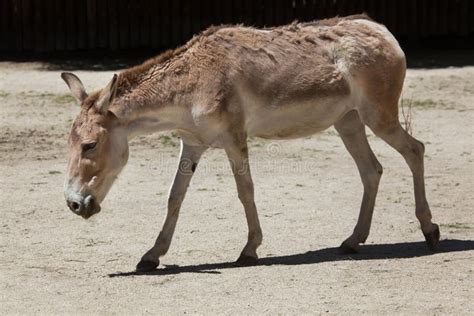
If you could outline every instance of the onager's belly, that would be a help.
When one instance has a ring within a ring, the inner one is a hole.
[[[332,98],[318,99],[307,101],[301,103],[287,104],[272,106],[254,103],[246,105],[245,114],[246,130],[248,135],[270,139],[287,139],[303,137],[319,132],[328,128],[336,122],[346,113],[350,110],[351,103],[348,97],[330,97]]]
[[[317,59],[318,63],[310,63],[304,67],[299,64],[292,63],[282,69],[278,69],[271,73],[270,69],[264,69],[272,75],[265,76],[261,74],[258,78],[246,79],[245,83],[237,86],[238,96],[244,115],[247,134],[254,136],[271,139],[282,139],[304,137],[326,129],[331,126],[355,105],[349,82],[345,79],[338,67],[324,60]],[[248,73],[256,73],[252,68]]]

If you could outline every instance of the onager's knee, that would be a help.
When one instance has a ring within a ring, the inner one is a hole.
[[[364,173],[361,178],[362,178],[363,185],[365,190],[370,191],[376,190],[378,187],[381,177],[383,173],[383,168],[381,164],[377,161],[375,161],[375,165],[369,169],[365,170]]]
[[[423,143],[413,138],[412,138],[407,146],[402,150],[400,150],[401,154],[403,155],[407,163],[414,174],[418,174],[422,170],[423,166],[424,154],[425,148]]]
[[[178,196],[170,196],[168,199],[168,211],[170,214],[168,215],[171,215],[179,211],[183,198],[184,197]]]
[[[261,245],[263,239],[263,235],[261,230],[259,226],[256,231],[253,231],[249,232],[248,237],[249,241],[251,241],[254,245],[258,247],[260,245]]]
[[[416,159],[418,159],[422,161],[424,156],[425,148],[424,144],[421,142],[415,139],[413,139],[414,141],[412,142],[410,147],[411,147],[412,154],[418,158]]]
[[[249,206],[254,204],[254,198],[253,194],[246,192],[247,193],[238,194],[238,197],[241,202],[244,206],[244,207]]]

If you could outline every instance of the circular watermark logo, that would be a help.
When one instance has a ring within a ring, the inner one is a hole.
[[[277,143],[271,143],[267,146],[266,150],[269,156],[275,157],[281,153],[281,145]]]

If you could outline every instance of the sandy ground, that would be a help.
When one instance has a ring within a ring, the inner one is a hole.
[[[414,211],[411,175],[401,156],[372,134],[370,141],[384,168],[370,237],[359,255],[339,256],[335,248],[350,234],[356,221],[362,190],[357,170],[334,130],[300,140],[271,142],[253,139],[250,144],[257,203],[264,233],[264,244],[259,248],[260,266],[237,268],[232,265],[246,241],[246,221],[224,153],[219,150],[207,151],[198,169],[185,199],[173,243],[159,270],[149,275],[136,275],[133,270],[140,257],[153,243],[165,215],[166,195],[173,176],[178,152],[177,139],[165,134],[140,137],[131,142],[131,156],[128,165],[103,204],[101,213],[86,221],[67,210],[62,191],[67,148],[66,143],[69,127],[78,109],[57,72],[36,63],[17,64],[0,62],[0,210],[1,214],[0,267],[0,313],[133,313],[267,314],[322,313],[470,314],[474,311],[473,279],[474,240],[473,191],[474,183],[474,67],[409,70],[403,96],[413,104],[413,134],[426,143],[426,171],[427,191],[435,221],[440,225],[442,236],[440,252],[433,254],[426,250]],[[101,87],[111,78],[112,72],[77,71],[89,89]]]

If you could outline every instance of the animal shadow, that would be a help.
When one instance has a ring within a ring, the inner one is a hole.
[[[424,242],[409,242],[389,244],[365,245],[360,247],[360,253],[348,255],[338,254],[338,248],[333,247],[297,254],[259,258],[257,266],[290,265],[298,265],[315,264],[327,262],[333,262],[350,260],[354,261],[363,260],[368,260],[412,258],[432,255],[438,253],[456,252],[474,250],[474,240],[454,240],[440,240],[439,249],[435,252],[429,251]],[[183,273],[198,273],[221,274],[220,270],[238,268],[246,268],[238,266],[233,262],[222,262],[220,263],[213,263],[183,266],[173,265],[169,265],[147,273],[135,272],[137,271],[111,273],[108,277],[121,277],[147,275],[171,275]]]

